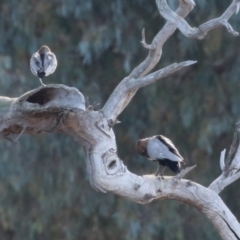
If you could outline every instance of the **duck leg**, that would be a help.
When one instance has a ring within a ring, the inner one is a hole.
[[[46,86],[42,81],[42,79],[40,77],[39,80],[42,86]]]
[[[160,176],[164,179],[164,175],[163,175],[166,168],[166,167],[165,165],[161,173],[160,172]]]
[[[160,172],[160,164],[158,162],[157,172],[156,170],[155,176],[158,176]]]

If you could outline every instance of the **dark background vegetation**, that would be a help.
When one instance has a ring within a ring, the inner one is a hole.
[[[70,137],[58,134],[36,136],[21,136],[17,145],[2,139],[0,143],[0,240],[40,240],[121,239],[204,240],[221,239],[209,221],[201,213],[189,206],[173,201],[156,201],[146,205],[139,205],[110,193],[104,194],[95,192],[90,186],[87,178],[82,148]],[[118,82],[146,57],[147,51],[140,46],[142,28],[146,27],[146,36],[149,43],[165,22],[159,15],[154,0],[55,0],[51,1],[47,0],[0,0],[0,96],[17,97],[29,90],[40,86],[38,79],[30,73],[29,62],[31,54],[44,44],[48,45],[56,55],[58,60],[58,67],[55,73],[44,80],[45,83],[58,83],[76,87],[84,94],[89,104],[94,104],[97,109],[101,108]],[[119,154],[130,170],[137,174],[148,174],[155,171],[156,166],[136,154],[134,147],[137,139],[161,133],[172,139],[185,159],[188,165],[199,165],[186,177],[207,186],[220,174],[219,161],[220,151],[230,146],[235,125],[240,115],[239,101],[240,51],[239,38],[233,37],[223,28],[212,31],[203,41],[187,39],[177,30],[164,46],[162,58],[156,69],[185,60],[198,60],[197,64],[140,90],[119,118],[123,124],[115,126]],[[196,0],[197,5],[187,19],[191,26],[197,26],[205,21],[219,16],[232,1],[206,0]],[[223,199],[236,216],[240,219],[240,206],[239,181],[220,193]],[[229,21],[236,30],[240,31],[240,18],[238,14]],[[170,4],[175,10],[178,0],[170,0]]]

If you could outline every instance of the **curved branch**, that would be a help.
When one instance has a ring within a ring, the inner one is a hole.
[[[164,68],[152,73],[140,78],[136,79],[131,79],[125,84],[129,85],[126,87],[130,90],[136,90],[140,88],[156,82],[157,81],[174,73],[185,68],[194,64],[198,62],[196,61],[189,61],[191,60],[179,63],[174,63]]]
[[[225,149],[222,151],[220,159],[220,166],[222,170],[222,174],[215,180],[210,184],[209,188],[217,193],[219,193],[226,187],[232,183],[240,178],[240,153],[239,134],[239,125],[235,131],[233,141],[227,158],[225,160]]]
[[[162,48],[164,44],[175,31],[177,29],[177,25],[176,24],[171,22],[167,22],[154,38],[151,44],[146,44],[145,41],[145,29],[143,29],[142,34],[142,40],[141,42],[145,48],[150,50],[148,55],[146,59],[140,64],[130,73],[129,78],[137,78],[145,75],[149,73],[156,65],[159,61],[161,57],[162,53]],[[176,11],[177,16],[178,15],[182,17],[180,18],[185,18],[195,6],[195,4],[193,0],[179,0],[179,7]]]
[[[240,4],[240,0],[234,0],[228,9],[223,13],[221,17],[209,21],[203,24],[198,28],[191,28],[188,24],[183,18],[192,10],[195,4],[192,0],[184,1],[180,1],[180,5],[178,9],[175,13],[169,8],[165,0],[156,0],[157,5],[160,12],[162,16],[168,20],[168,21],[160,32],[156,35],[151,44],[146,44],[145,39],[145,30],[143,30],[142,35],[142,43],[146,49],[150,49],[148,57],[138,66],[135,68],[129,76],[120,82],[107,101],[104,106],[103,109],[104,116],[111,121],[115,121],[118,116],[125,108],[131,100],[136,93],[138,89],[129,89],[127,85],[128,82],[132,82],[132,78],[137,81],[147,74],[157,63],[161,57],[162,49],[163,45],[168,38],[173,34],[177,27],[188,37],[203,39],[209,30],[225,25],[232,34],[236,35],[229,23],[227,21],[237,10]],[[148,78],[148,74],[145,79],[152,77],[152,73]]]
[[[210,30],[224,26],[227,30],[230,33],[235,36],[239,36],[239,33],[233,30],[232,26],[230,25],[228,21],[231,16],[235,13],[238,13],[240,2],[239,0],[233,0],[233,1],[226,11],[218,18],[209,21],[201,25],[197,28],[194,28],[190,27],[188,23],[180,16],[172,11],[169,7],[166,1],[167,0],[155,0],[157,1],[157,5],[160,13],[167,21],[172,22],[172,23],[177,25],[178,28],[186,37],[191,38],[203,39],[207,34]]]
[[[240,236],[240,226],[235,217],[225,205],[217,193],[194,182],[188,180],[180,179],[194,167],[187,168],[175,177],[171,177],[159,178],[154,175],[150,175],[138,176],[128,171],[126,167],[118,156],[114,132],[102,112],[91,111],[83,107],[84,99],[81,93],[75,89],[60,85],[52,85],[33,90],[27,93],[18,98],[13,99],[0,97],[0,134],[6,138],[12,135],[33,134],[44,132],[52,132],[59,131],[72,136],[80,142],[84,147],[86,155],[86,162],[90,183],[95,190],[105,192],[111,192],[141,204],[146,204],[156,199],[174,199],[193,206],[205,214],[218,230],[223,239],[228,240],[237,240]],[[75,104],[72,108],[69,106]]]
[[[151,45],[147,45],[143,34],[143,45],[149,49],[149,56],[126,78],[121,81],[112,94],[101,111],[93,111],[86,109],[84,97],[76,88],[72,88],[62,85],[48,85],[29,92],[17,98],[0,97],[0,136],[15,141],[23,134],[38,134],[44,132],[53,132],[58,131],[72,136],[83,145],[86,155],[85,159],[90,183],[93,188],[102,192],[111,192],[141,204],[146,204],[157,199],[173,199],[193,206],[206,215],[218,231],[224,240],[240,240],[240,225],[237,220],[221,199],[218,194],[222,189],[240,177],[240,146],[232,161],[225,160],[224,153],[221,157],[220,164],[223,172],[221,176],[217,179],[207,188],[188,180],[180,179],[194,167],[187,168],[175,177],[158,178],[154,175],[139,176],[128,171],[122,160],[118,157],[115,136],[112,128],[118,115],[122,112],[140,87],[145,86],[186,67],[195,63],[193,60],[180,63],[175,63],[165,68],[147,75],[160,59],[162,46],[165,42],[182,22],[182,18],[190,12],[194,6],[194,2],[190,0],[180,0],[180,5],[174,16],[170,10],[169,17],[176,17],[181,22],[167,23],[154,39]],[[233,11],[237,11],[240,0],[235,0],[221,18],[227,27],[233,32],[226,21]],[[202,26],[206,34],[208,30],[207,23]],[[17,135],[16,139],[12,139],[12,135]],[[198,37],[204,36],[201,31]],[[157,0],[158,6],[160,2],[165,0]],[[217,23],[209,24],[216,27]]]
[[[107,102],[104,106],[102,110],[103,113],[106,118],[111,121],[115,121],[117,117],[124,109],[133,96],[132,93],[136,93],[139,88],[153,83],[177,71],[184,69],[184,68],[196,63],[196,61],[186,61],[184,62],[178,63],[174,63],[162,69],[140,78],[135,79],[133,78],[126,78],[122,81],[119,84],[115,89],[111,95]]]
[[[87,162],[95,171],[91,171],[91,184],[97,189],[104,192],[109,191],[138,203],[145,204],[157,199],[174,199],[189,204],[202,212],[208,217],[218,230],[223,239],[236,240],[240,238],[240,226],[233,214],[228,209],[217,194],[209,189],[188,180],[181,180],[179,181],[177,177],[171,178],[172,177],[158,178],[154,175],[150,175],[138,176],[128,171],[122,163],[114,149],[110,149],[104,153],[99,149],[104,149],[102,142],[99,146],[95,146],[94,150],[90,151]]]
[[[104,106],[103,109],[104,114],[109,121],[115,121],[117,117],[125,108],[131,100],[136,93],[137,89],[133,90],[129,90],[124,84],[131,79],[137,79],[140,77],[144,76],[148,73],[154,68],[161,58],[162,50],[163,45],[167,40],[174,32],[177,28],[178,25],[167,22],[164,26],[154,38],[151,44],[145,44],[145,30],[143,30],[142,35],[142,41],[141,41],[145,48],[149,49],[149,53],[146,59],[133,70],[127,78],[123,79],[120,83],[116,88],[107,101]],[[176,15],[177,14],[182,17],[186,17],[193,8],[195,4],[193,0],[179,0],[179,7],[176,11]],[[111,107],[113,102],[119,104],[115,104],[114,108]],[[121,93],[117,96],[116,93]]]

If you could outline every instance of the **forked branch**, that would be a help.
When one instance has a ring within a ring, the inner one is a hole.
[[[178,28],[186,37],[191,38],[203,39],[207,34],[210,30],[221,27],[226,27],[227,31],[233,35],[238,37],[239,33],[235,31],[234,31],[232,27],[228,21],[233,14],[235,13],[237,14],[239,10],[240,2],[239,0],[233,0],[233,1],[226,11],[219,17],[211,20],[205,23],[204,23],[197,28],[193,28],[180,16],[172,11],[169,7],[166,1],[167,0],[156,0],[158,8],[160,13],[167,21],[172,22],[172,23],[177,25]]]
[[[0,136],[7,138],[13,134],[20,136],[24,134],[37,134],[41,132],[52,132],[59,131],[72,136],[79,141],[84,148],[86,155],[85,159],[90,183],[94,189],[104,192],[111,192],[135,202],[145,204],[157,199],[174,199],[189,204],[205,214],[215,226],[224,240],[240,240],[240,225],[235,217],[224,203],[218,194],[222,189],[240,177],[240,149],[239,145],[233,160],[225,160],[225,153],[221,154],[220,164],[223,172],[221,176],[217,179],[207,188],[189,180],[181,179],[195,166],[187,168],[175,177],[169,177],[159,178],[154,175],[139,176],[128,171],[122,160],[118,157],[115,135],[112,128],[118,116],[128,104],[139,88],[155,82],[160,79],[195,63],[195,61],[188,61],[172,64],[160,70],[149,74],[160,58],[163,44],[172,34],[176,30],[177,26],[181,29],[182,20],[193,8],[195,4],[192,0],[180,0],[178,10],[173,15],[171,10],[166,9],[169,20],[160,32],[156,35],[151,44],[146,44],[144,32],[142,42],[145,48],[149,49],[149,55],[140,65],[135,68],[129,76],[122,80],[113,92],[101,111],[94,111],[85,107],[85,101],[83,95],[76,89],[61,85],[50,85],[33,90],[18,98],[0,97]],[[221,17],[221,21],[213,20],[202,26],[204,31],[196,36],[200,37],[213,28],[206,26],[214,26],[228,20],[231,15],[239,6],[239,0],[235,0]],[[157,0],[158,5],[163,1],[161,8],[165,6],[165,0]],[[236,149],[236,140],[232,149]]]
[[[150,72],[156,65],[159,61],[161,57],[162,53],[162,49],[164,44],[175,31],[177,29],[177,25],[174,23],[169,22],[171,21],[167,21],[167,22],[163,27],[156,35],[153,39],[151,44],[146,44],[145,39],[145,29],[143,29],[142,34],[142,40],[141,42],[144,47],[149,50],[149,53],[145,60],[136,67],[135,67],[131,73],[130,72],[129,78],[135,78],[135,79],[139,77],[144,76]],[[184,18],[187,16],[194,7],[196,3],[192,0],[179,0],[179,6],[177,10],[176,9],[176,14]]]
[[[184,169],[180,174],[175,177],[170,177],[158,178],[154,175],[149,175],[139,176],[128,171],[126,167],[118,156],[114,133],[111,127],[109,127],[107,119],[103,116],[102,112],[92,111],[85,109],[82,94],[75,89],[64,86],[53,85],[31,91],[16,99],[0,97],[0,134],[5,137],[15,134],[15,135],[24,134],[36,134],[42,132],[52,132],[59,131],[71,135],[83,145],[86,153],[86,162],[90,183],[94,189],[104,192],[111,192],[135,202],[145,204],[158,199],[174,199],[191,205],[203,212],[216,227],[224,240],[235,240],[239,239],[240,233],[240,228],[239,224],[234,216],[217,194],[217,193],[211,190],[191,181],[182,179],[194,166]],[[63,99],[63,95],[68,97]]]
[[[145,28],[142,33],[142,40],[141,42],[144,47],[150,51],[146,59],[135,68],[130,74],[130,75],[120,82],[111,95],[103,108],[103,115],[109,120],[114,122],[118,116],[125,108],[128,105],[132,98],[136,93],[139,87],[137,82],[134,87],[133,81],[143,81],[153,77],[154,73],[150,75],[146,75],[153,69],[159,61],[161,57],[163,45],[169,37],[173,34],[177,27],[181,30],[184,35],[190,38],[196,38],[200,39],[204,38],[209,31],[221,26],[225,26],[229,32],[236,36],[239,34],[234,31],[228,21],[231,16],[239,10],[240,0],[234,0],[227,10],[223,13],[221,17],[211,20],[203,24],[198,28],[191,28],[187,22],[184,19],[193,8],[195,4],[193,0],[179,0],[179,8],[174,12],[170,9],[165,0],[156,0],[156,1],[160,14],[168,21],[154,38],[151,44],[147,44],[145,40]],[[146,84],[141,84],[144,86],[152,82],[146,80]],[[165,77],[173,73],[174,71],[164,75]],[[147,76],[144,79],[143,76]],[[162,77],[157,78],[161,79]]]
[[[132,78],[126,78],[122,81],[119,84],[115,89],[109,98],[102,110],[104,115],[108,120],[115,121],[117,117],[123,110],[128,103],[134,95],[133,92],[136,93],[136,92],[139,88],[153,83],[173,73],[191,65],[196,63],[196,61],[185,61],[187,62],[175,63],[170,65],[162,69],[147,75],[143,77],[140,77],[136,79]]]
[[[136,82],[139,78],[143,79],[142,77],[149,73],[156,65],[159,61],[161,57],[162,53],[162,48],[164,44],[174,32],[177,28],[177,25],[170,22],[167,22],[164,26],[154,38],[151,44],[146,44],[145,39],[145,28],[142,32],[142,42],[143,46],[149,50],[149,53],[145,60],[136,67],[130,74],[130,75],[120,82],[111,95],[105,104],[103,108],[103,114],[108,120],[115,121],[118,116],[125,108],[131,100],[136,93],[140,85],[137,82],[135,88],[133,85],[133,78]],[[193,8],[195,4],[193,0],[179,0],[179,7],[176,11],[176,13],[183,18],[185,18]],[[176,71],[169,71],[168,73],[163,69],[159,71],[165,71],[164,78]],[[180,64],[182,66],[177,71],[187,66]],[[160,75],[157,80],[163,78]],[[127,86],[131,84],[131,89]],[[145,79],[149,79],[146,75]],[[147,83],[144,85],[151,84],[146,82]]]
[[[226,187],[232,183],[240,178],[240,157],[239,132],[240,130],[238,125],[235,131],[233,141],[227,158],[225,158],[225,154],[226,150],[225,149],[221,152],[220,161],[220,165],[222,172],[222,174],[215,180],[210,184],[209,188],[217,193],[219,193]]]

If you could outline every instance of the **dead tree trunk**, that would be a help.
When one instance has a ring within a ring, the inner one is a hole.
[[[112,192],[138,203],[145,204],[155,199],[174,199],[189,204],[205,214],[215,226],[224,240],[235,240],[240,239],[240,224],[218,195],[223,188],[240,178],[240,149],[235,140],[232,149],[237,151],[235,156],[230,155],[225,161],[225,152],[221,153],[220,164],[223,174],[207,188],[194,182],[182,179],[194,166],[185,169],[175,178],[167,177],[160,179],[152,175],[139,176],[129,172],[118,155],[113,127],[119,115],[129,103],[139,88],[155,82],[160,79],[195,63],[197,61],[188,61],[180,63],[175,63],[153,73],[149,73],[160,59],[163,45],[177,28],[186,36],[201,39],[212,29],[222,26],[226,27],[228,31],[234,35],[238,35],[227,21],[239,8],[240,0],[234,0],[227,10],[219,17],[203,24],[197,28],[191,28],[184,19],[196,4],[191,0],[179,0],[179,8],[174,12],[169,8],[165,0],[156,0],[159,12],[168,21],[154,38],[151,44],[146,44],[144,29],[142,35],[142,45],[150,51],[147,58],[119,83],[101,110],[97,111],[85,108],[84,96],[76,89],[61,85],[48,85],[28,92],[18,98],[0,97],[0,135],[4,138],[15,141],[23,134],[38,134],[42,132],[53,132],[57,131],[71,135],[80,142],[84,148],[86,155],[85,159],[91,186],[98,191],[105,192]]]

